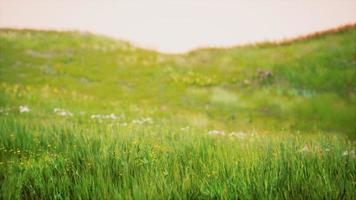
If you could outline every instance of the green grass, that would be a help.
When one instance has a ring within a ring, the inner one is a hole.
[[[356,199],[356,140],[356,30],[354,26],[346,28],[297,41],[280,44],[261,44],[225,49],[202,49],[179,55],[170,55],[137,48],[128,43],[100,36],[75,32],[46,32],[26,30],[0,30],[0,199]],[[29,108],[30,112],[19,112],[19,107],[25,105]],[[261,69],[273,75],[263,78],[260,74]]]

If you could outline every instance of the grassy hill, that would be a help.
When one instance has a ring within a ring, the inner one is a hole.
[[[85,199],[242,199],[265,199],[354,198],[356,162],[355,157],[356,119],[356,27],[352,25],[343,28],[296,40],[279,43],[266,43],[223,49],[199,49],[185,54],[173,55],[137,48],[129,43],[85,33],[0,29],[0,183],[2,199],[25,198],[52,198],[63,199],[79,197]]]

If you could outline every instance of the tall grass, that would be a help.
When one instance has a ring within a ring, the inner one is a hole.
[[[29,119],[13,118],[1,118],[0,135],[0,145],[1,199],[166,199],[351,199],[355,197],[356,156],[354,151],[355,145],[341,137],[321,134],[297,135],[284,133],[248,135],[244,139],[231,136],[209,135],[193,129],[185,131],[163,124],[122,127],[118,125],[92,124],[81,125],[77,122],[60,124],[46,122],[34,124]]]

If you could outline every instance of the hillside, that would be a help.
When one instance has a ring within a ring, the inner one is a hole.
[[[303,40],[277,45],[265,44],[227,49],[197,50],[184,55],[166,55],[133,47],[128,43],[88,34],[72,32],[50,32],[6,30],[0,31],[0,58],[1,102],[2,106],[27,104],[39,106],[38,110],[50,110],[54,107],[67,107],[75,113],[83,111],[88,113],[103,112],[116,112],[135,115],[137,106],[141,113],[171,118],[178,123],[189,124],[205,129],[230,129],[289,130],[339,132],[354,135],[356,131],[356,110],[355,97],[356,87],[355,28],[352,26],[332,33],[327,33]],[[16,88],[17,92],[22,93],[21,97],[8,93]],[[46,96],[41,92],[46,89]]]
[[[266,43],[222,49],[199,49],[185,54],[173,55],[137,48],[129,43],[86,33],[0,29],[0,199],[229,199],[355,199],[356,155],[356,26],[352,26],[280,43]]]

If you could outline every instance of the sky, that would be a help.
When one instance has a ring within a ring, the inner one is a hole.
[[[356,0],[0,0],[0,28],[23,28],[61,30],[72,30],[87,31],[129,41],[138,46],[153,49],[164,52],[175,53],[183,52],[200,47],[226,47],[269,40],[276,41],[327,29],[349,23],[356,23]]]

